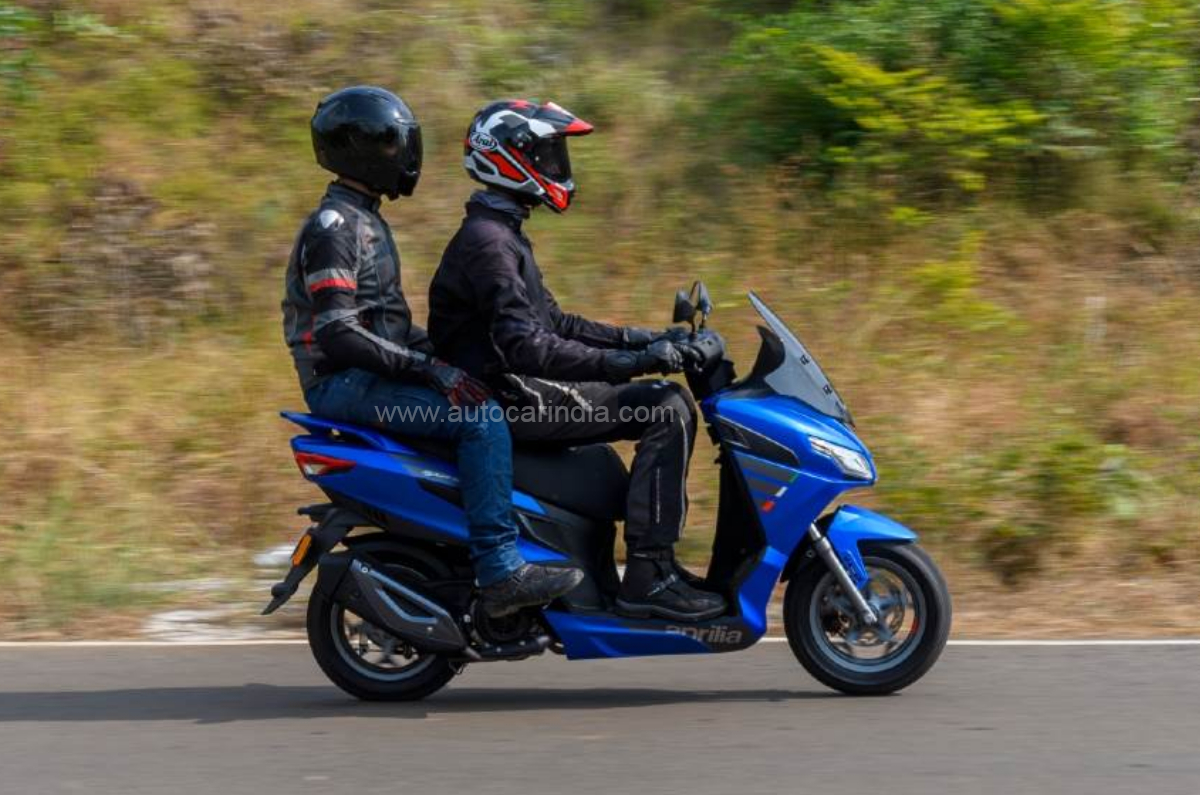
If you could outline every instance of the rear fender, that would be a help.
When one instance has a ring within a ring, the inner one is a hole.
[[[861,544],[865,542],[888,543],[911,543],[917,541],[917,534],[903,525],[883,515],[858,506],[844,504],[836,511],[817,520],[818,527],[829,541],[854,583],[861,589],[870,580],[861,554]],[[811,543],[804,543],[797,548],[785,567],[781,578],[786,581],[803,567],[817,561]]]

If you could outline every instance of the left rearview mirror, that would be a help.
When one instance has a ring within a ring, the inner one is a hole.
[[[706,285],[702,282],[697,282],[695,290],[697,294],[696,303],[696,308],[702,316],[706,317],[711,313],[713,306]]]
[[[688,296],[684,291],[680,290],[676,293],[672,322],[677,323],[693,323],[694,317],[697,311]]]

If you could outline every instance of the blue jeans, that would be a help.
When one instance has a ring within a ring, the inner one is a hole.
[[[462,412],[463,421],[449,421],[451,405],[444,396],[427,387],[390,380],[360,369],[350,369],[329,377],[304,393],[311,412],[326,418],[387,429],[402,435],[455,441],[461,490],[469,531],[469,550],[479,586],[486,586],[505,579],[525,562],[516,548],[518,533],[512,514],[512,446],[509,431],[498,406],[489,400],[488,409]]]

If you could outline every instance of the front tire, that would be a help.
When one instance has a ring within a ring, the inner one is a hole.
[[[852,695],[880,695],[895,692],[917,681],[934,665],[946,644],[951,624],[951,600],[943,577],[928,555],[914,544],[863,544],[863,560],[872,579],[863,594],[882,617],[877,629],[863,625],[829,570],[818,562],[803,568],[791,579],[784,600],[784,624],[789,643],[797,659],[814,678],[833,689]]]

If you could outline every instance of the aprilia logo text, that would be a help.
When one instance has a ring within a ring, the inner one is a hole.
[[[704,627],[678,626],[668,626],[664,629],[667,633],[684,635],[705,643],[734,645],[742,642],[743,633],[741,630],[733,629],[724,626]]]

